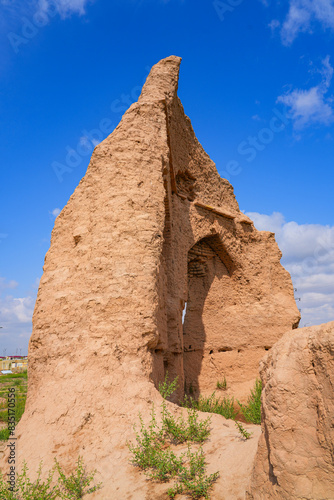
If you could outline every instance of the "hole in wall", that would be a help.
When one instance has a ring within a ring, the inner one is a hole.
[[[76,245],[80,242],[81,238],[81,235],[76,235],[73,237],[75,246],[78,246]]]
[[[182,312],[182,324],[184,324],[185,316],[186,316],[187,306],[187,302],[185,302],[185,304],[184,308]]]
[[[230,347],[222,347],[218,349],[218,352],[226,352],[234,350]]]

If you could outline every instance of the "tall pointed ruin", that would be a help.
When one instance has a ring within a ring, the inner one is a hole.
[[[177,95],[180,58],[172,56],[161,61],[152,68],[138,101],[130,107],[113,133],[95,148],[87,171],[68,203],[56,220],[40,286],[33,319],[33,331],[29,348],[29,386],[26,410],[18,428],[20,455],[34,468],[42,457],[46,465],[50,465],[54,456],[64,463],[73,463],[80,453],[88,464],[99,469],[111,491],[118,491],[121,498],[127,498],[122,488],[123,471],[118,467],[128,461],[125,439],[140,411],[147,412],[152,400],[159,397],[156,388],[168,370],[170,378],[179,377],[179,397],[190,388],[196,393],[214,390],[217,380],[225,377],[237,392],[256,379],[260,357],[288,330],[297,327],[300,316],[295,303],[290,276],[280,264],[281,253],[272,233],[256,231],[251,220],[240,211],[230,183],[219,176],[215,166],[198,141]]]

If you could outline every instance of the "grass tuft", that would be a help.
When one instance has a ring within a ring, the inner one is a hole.
[[[221,399],[216,397],[214,392],[211,396],[205,397],[206,396],[201,396],[196,400],[190,397],[185,396],[185,397],[182,403],[182,406],[195,409],[199,411],[219,414],[223,416],[227,419],[236,419],[237,413],[234,407],[234,398],[227,396]]]
[[[227,383],[225,375],[223,379],[224,380],[219,381],[219,379],[216,384],[216,389],[219,390],[226,390],[227,388]]]
[[[243,405],[238,401],[239,407],[240,405],[240,410],[246,422],[257,424],[261,424],[261,401],[262,383],[260,379],[256,379],[254,387],[251,391],[251,393],[248,399],[247,405]]]

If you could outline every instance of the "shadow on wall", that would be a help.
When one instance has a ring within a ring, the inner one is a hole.
[[[215,280],[221,280],[223,276],[230,277],[233,269],[233,263],[226,251],[218,235],[213,235],[202,239],[191,248],[188,254],[188,297],[186,313],[184,318],[183,333],[184,354],[183,354],[184,388],[185,392],[198,396],[199,392],[199,376],[201,372],[206,340],[210,339],[210,333],[206,328],[204,324],[203,315],[204,309],[206,315],[213,313],[216,306],[215,300],[211,300],[211,296],[210,292],[212,285]]]

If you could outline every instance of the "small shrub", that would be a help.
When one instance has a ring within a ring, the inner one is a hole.
[[[42,467],[42,462],[40,463],[37,474],[37,479],[32,483],[28,476],[28,466],[24,461],[22,472],[17,475],[15,488],[13,486],[13,491],[9,491],[8,488],[7,478],[0,478],[0,494],[1,500],[55,500],[59,498],[59,489],[57,485],[52,487],[51,484],[53,480],[54,468],[49,472],[46,481],[41,481]]]
[[[240,422],[236,421],[235,422],[236,426],[240,433],[246,440],[251,438],[252,433],[250,433],[244,428]]]
[[[202,443],[209,437],[210,433],[210,429],[211,417],[209,417],[202,421],[198,421],[198,412],[194,409],[188,409],[188,440],[190,441]]]
[[[164,431],[159,429],[156,420],[154,408],[152,406],[151,419],[148,429],[145,426],[142,418],[139,414],[140,422],[140,430],[136,434],[137,446],[128,444],[129,449],[133,456],[131,461],[133,465],[137,466],[143,470],[152,479],[164,482],[168,480],[176,475],[182,463],[182,458],[177,458],[168,445],[166,446],[164,435]]]
[[[188,417],[186,422],[183,416],[175,417],[167,410],[167,406],[164,400],[161,407],[162,425],[162,432],[167,440],[168,439],[174,444],[180,444],[187,441],[202,442],[209,436],[210,432],[209,426],[210,424],[210,418],[203,421],[198,421],[198,416],[196,410],[188,408]],[[172,382],[168,382],[168,375],[167,373],[164,382],[159,384],[159,392],[165,399],[173,394],[173,393],[177,387],[177,376]]]
[[[82,457],[79,456],[76,465],[75,471],[68,476],[66,476],[57,460],[55,460],[56,468],[59,475],[59,479],[58,483],[60,488],[60,492],[61,498],[74,500],[78,500],[84,497],[84,495],[90,494],[102,488],[101,482],[96,485],[91,485],[97,472],[95,469],[92,473],[88,473]]]
[[[257,424],[261,424],[261,401],[262,383],[260,379],[256,379],[255,385],[251,392],[251,393],[248,399],[247,405],[243,405],[238,401],[239,407],[240,405],[240,410],[246,421],[247,422]]]
[[[178,377],[176,377],[173,381],[169,382],[168,379],[168,373],[167,371],[164,381],[159,383],[159,391],[161,395],[164,399],[168,399],[175,391],[178,386]]]
[[[151,415],[151,421],[147,429],[145,426],[141,415],[139,413],[140,425],[141,423],[139,432],[136,432],[136,437],[137,445],[127,444],[129,449],[133,456],[131,461],[133,465],[137,466],[144,470],[150,468],[155,468],[157,453],[163,450],[165,443],[162,431],[157,426],[155,413],[153,405]]]
[[[186,494],[193,499],[198,499],[204,497],[205,499],[209,499],[209,490],[213,484],[219,477],[219,473],[217,472],[208,476],[205,475],[205,469],[206,467],[203,449],[201,448],[196,452],[191,451],[190,447],[188,447],[187,457],[188,461],[187,465],[181,465],[176,484],[168,490],[169,497],[173,499],[178,494]]]
[[[17,474],[15,485],[12,492],[8,490],[8,478],[0,476],[0,500],[79,500],[86,494],[92,493],[101,488],[101,484],[89,488],[97,471],[88,474],[82,458],[80,456],[76,464],[76,469],[70,476],[66,476],[56,460],[55,465],[48,473],[45,481],[41,480],[42,472],[42,461],[40,464],[37,473],[37,479],[33,482],[29,479],[28,474],[29,470],[27,464],[23,462],[22,472]],[[59,475],[56,485],[53,480],[56,471]]]
[[[164,450],[162,449],[156,450],[153,463],[151,467],[153,471],[146,472],[151,479],[156,481],[163,482],[167,482],[172,478],[176,476],[182,465],[183,459],[182,455],[178,458],[173,451],[169,448]]]
[[[221,381],[218,380],[216,386],[217,389],[220,390],[226,390],[227,388],[227,383],[226,378],[224,375],[224,379]]]
[[[200,476],[203,486],[182,485],[182,491],[191,491],[191,487],[195,489],[204,488],[205,478],[203,474],[197,477],[194,471],[199,469],[202,458],[204,463],[204,457],[196,454],[192,455],[188,452],[190,472],[184,468],[184,453],[178,458],[169,445],[187,442],[203,442],[210,435],[210,417],[203,421],[198,421],[198,415],[196,409],[187,408],[187,416],[174,417],[167,408],[166,400],[162,402],[161,409],[161,416],[162,422],[161,427],[158,427],[154,406],[152,406],[150,423],[145,426],[142,417],[139,413],[140,427],[139,431],[135,430],[136,438],[136,444],[127,444],[132,456],[131,463],[144,471],[150,479],[161,482],[166,482],[177,476],[179,477],[178,482],[170,494],[175,496],[181,489],[180,482],[191,476],[194,483],[199,481]],[[164,383],[159,386],[160,393],[165,397],[169,397],[174,391],[176,387],[176,381],[168,383],[166,376]]]
[[[177,418],[168,412],[165,406],[163,406],[163,430],[167,438],[169,438],[172,443],[179,444],[187,441],[198,442],[202,442],[206,440],[210,433],[210,417],[203,421],[198,421],[198,415],[196,409],[187,408],[188,415],[187,422],[183,416]]]

